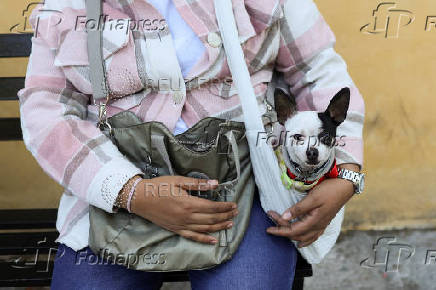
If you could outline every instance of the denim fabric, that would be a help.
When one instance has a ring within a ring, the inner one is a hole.
[[[266,228],[274,224],[262,210],[257,192],[255,193],[249,226],[245,235],[237,251],[231,260],[210,269],[189,271],[191,283],[193,290],[224,289],[248,290],[261,289],[288,290],[292,288],[297,256],[297,251],[292,242],[282,237],[273,236],[266,233]],[[88,247],[76,252],[64,244],[60,244],[55,260],[51,290],[79,289],[159,289],[162,284],[163,273],[151,272],[145,272],[128,269],[124,266],[111,263],[105,263],[94,255]]]

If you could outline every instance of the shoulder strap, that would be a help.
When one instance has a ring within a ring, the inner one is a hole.
[[[305,196],[288,190],[284,187],[280,177],[281,173],[277,158],[272,148],[266,139],[262,139],[259,134],[264,131],[258,106],[244,57],[242,48],[239,42],[237,28],[233,13],[231,0],[214,0],[214,5],[218,23],[222,35],[224,47],[230,70],[237,88],[241,103],[246,131],[245,131],[250,150],[250,158],[254,175],[254,179],[258,188],[261,205],[265,212],[273,210],[281,214],[288,208],[301,200]],[[298,250],[309,263],[319,263],[334,245],[339,235],[344,214],[344,207],[342,207],[323,233],[316,242],[306,247],[299,248]],[[296,246],[297,241],[293,241]]]
[[[108,99],[108,91],[102,48],[102,29],[99,23],[102,10],[102,0],[86,0],[86,12],[87,20],[93,20],[98,23],[97,27],[94,29],[87,29],[87,46],[91,81],[93,92],[93,100],[98,103],[101,101]]]

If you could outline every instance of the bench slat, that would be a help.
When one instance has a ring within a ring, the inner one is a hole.
[[[25,77],[3,77],[1,78],[0,79],[0,101],[14,100],[18,100],[17,94],[20,89],[24,88]]]
[[[0,34],[0,58],[9,57],[26,57],[30,55],[31,49],[31,40],[33,33],[16,34],[11,33],[7,34]]]
[[[21,129],[20,120],[19,118],[0,118],[0,141],[13,141],[22,140],[22,133]]]
[[[53,262],[50,262],[48,267],[49,271],[45,271],[47,264],[46,262],[38,262],[35,266],[27,268],[26,267],[20,268],[14,268],[10,262],[0,261],[0,287],[38,287],[49,286],[51,282],[52,271],[53,267]]]
[[[18,209],[14,210],[0,210],[0,230],[21,229],[38,229],[51,228],[55,229],[56,225],[57,213],[57,209]]]
[[[37,249],[41,251],[41,255],[44,251],[44,253],[48,253],[52,249],[57,249],[58,245],[55,241],[59,234],[55,231],[50,232],[36,232],[4,233],[0,233],[0,255],[23,255],[28,254],[30,255],[35,254]]]

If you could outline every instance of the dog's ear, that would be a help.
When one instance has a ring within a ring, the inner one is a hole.
[[[349,108],[350,98],[350,89],[348,88],[342,88],[332,99],[328,107],[325,112],[325,113],[337,126],[341,124],[346,118],[348,109]]]
[[[274,96],[275,108],[277,115],[278,120],[280,124],[284,125],[287,119],[291,117],[296,111],[296,106],[295,99],[291,96],[287,94],[282,90],[278,88],[276,88],[274,92]]]

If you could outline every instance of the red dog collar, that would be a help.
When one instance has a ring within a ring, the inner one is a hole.
[[[334,161],[334,162],[331,167],[330,170],[319,179],[312,181],[304,181],[305,184],[312,184],[316,182],[316,183],[314,186],[320,183],[327,178],[337,178],[338,176],[338,170],[336,162],[336,158]],[[295,180],[296,178],[296,176],[291,172],[289,168],[287,168],[287,174],[290,178]]]

